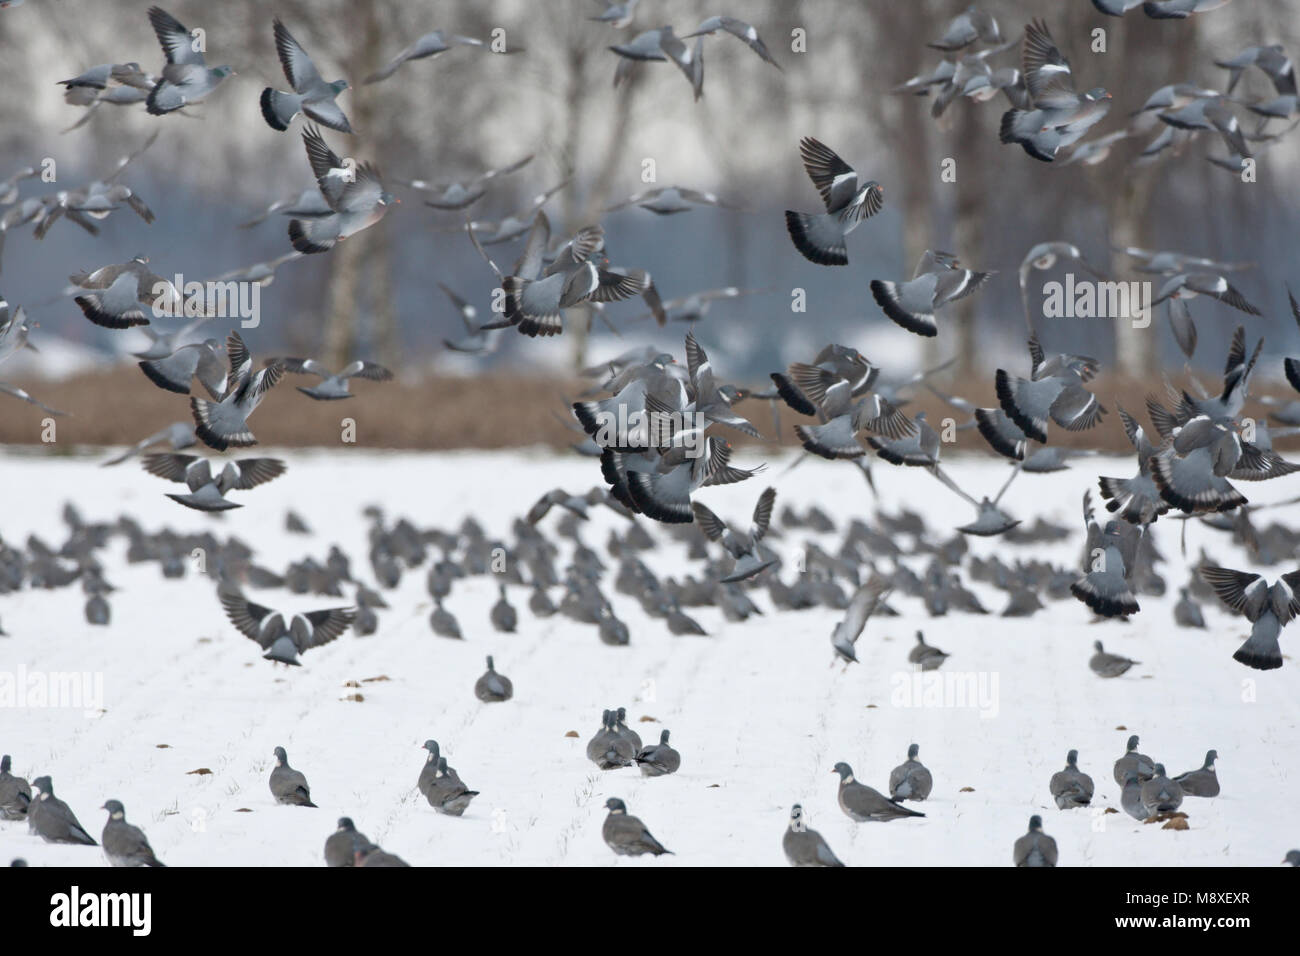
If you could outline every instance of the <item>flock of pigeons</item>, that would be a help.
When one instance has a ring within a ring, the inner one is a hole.
[[[1125,408],[1115,409],[1136,452],[1135,473],[1096,481],[1108,515],[1100,519],[1084,494],[1085,547],[1080,568],[968,556],[965,536],[1001,537],[1013,546],[1061,540],[1071,531],[1040,519],[1027,528],[1000,505],[1016,477],[1063,470],[1077,454],[1051,444],[1051,431],[1092,429],[1108,412],[1091,388],[1100,366],[1094,358],[1045,351],[1026,295],[1029,365],[1023,374],[997,369],[991,408],[934,387],[935,368],[898,381],[854,349],[835,342],[771,375],[763,390],[728,382],[693,333],[685,333],[684,361],[652,348],[635,349],[585,371],[594,385],[570,407],[576,451],[599,461],[601,483],[581,495],[555,488],[515,522],[510,540],[492,538],[471,518],[456,529],[426,528],[371,507],[367,563],[381,590],[426,564],[433,633],[460,640],[461,625],[443,603],[461,578],[495,574],[500,592],[488,621],[499,632],[513,632],[519,619],[507,587],[527,587],[533,616],[559,614],[592,627],[607,646],[631,641],[608,590],[633,598],[674,635],[706,633],[686,608],[716,606],[733,622],[762,613],[750,594],[763,589],[778,610],[830,607],[845,613],[830,635],[833,654],[848,667],[871,616],[893,614],[891,594],[919,598],[930,614],[989,613],[961,576],[1006,592],[1005,616],[1029,616],[1072,596],[1102,619],[1139,614],[1138,596],[1166,591],[1151,525],[1172,510],[1226,533],[1267,566],[1289,561],[1300,539],[1280,523],[1261,528],[1237,482],[1266,481],[1298,470],[1273,449],[1271,425],[1244,414],[1263,339],[1250,348],[1244,326],[1232,337],[1221,388],[1174,389],[1146,401],[1152,434]],[[227,497],[284,475],[278,458],[210,456],[257,444],[249,419],[286,373],[320,380],[298,390],[315,401],[347,399],[351,380],[389,381],[391,371],[361,359],[337,372],[310,358],[270,357],[258,365],[238,332],[190,343],[207,314],[165,333],[153,324],[160,307],[180,304],[183,294],[139,257],[72,276],[68,293],[90,323],[149,335],[138,366],[155,387],[188,396],[192,422],[178,421],[104,464],[140,455],[145,472],[188,487],[170,499],[206,513],[241,507]],[[21,548],[0,541],[0,591],[82,585],[88,624],[109,624],[111,585],[98,552],[124,537],[129,562],[156,562],[164,578],[184,577],[198,548],[227,618],[273,662],[288,665],[347,633],[374,634],[387,604],[338,547],[275,571],[257,563],[255,549],[234,537],[145,529],[131,519],[89,524],[69,504],[66,540],[54,547],[33,536]],[[464,232],[496,278],[503,307],[488,323],[453,289],[441,287],[464,321],[465,337],[445,342],[454,351],[485,353],[499,328],[537,337],[562,334],[566,311],[641,296],[658,323],[703,319],[710,302],[752,292],[729,287],[664,302],[645,269],[612,265],[599,223],[555,236],[543,207],[568,181],[540,192],[519,214],[489,223],[465,214],[496,178],[523,170],[532,157],[453,182],[403,181],[435,209],[465,213]],[[1024,27],[1021,68],[994,69],[989,59],[1010,46],[995,19],[972,7],[930,45],[954,57],[897,90],[932,97],[936,116],[958,95],[980,101],[1006,94],[1000,139],[1045,162],[1100,162],[1118,134],[1089,143],[1083,139],[1108,111],[1105,89],[1076,92],[1068,61],[1041,20]],[[792,427],[806,454],[852,463],[874,489],[873,459],[929,475],[972,506],[975,516],[952,535],[909,511],[838,523],[818,508],[777,512],[774,488],[760,493],[748,529],[737,529],[693,497],[700,488],[748,480],[764,467],[738,468],[721,430],[761,436],[736,406],[762,401],[802,419]],[[1267,124],[1297,115],[1294,69],[1281,48],[1259,46],[1219,64],[1231,72],[1226,94],[1177,84],[1157,90],[1140,112],[1165,124],[1158,151],[1202,130],[1215,130],[1239,160],[1278,135]],[[265,284],[285,261],[324,252],[379,221],[397,200],[372,164],[343,161],[313,125],[301,133],[316,186],[272,204],[248,226],[283,215],[292,252],[228,276]],[[191,110],[233,74],[229,66],[209,67],[195,34],[160,7],[148,12],[166,61],[156,76],[131,63],[99,65],[63,82],[69,105],[141,105],[153,116]],[[1275,580],[1221,566],[1203,553],[1173,613],[1179,627],[1205,627],[1197,601],[1213,596],[1252,623],[1251,635],[1232,657],[1251,669],[1281,668],[1280,632],[1300,611],[1300,570]],[[790,240],[807,260],[827,267],[848,264],[847,236],[884,206],[884,190],[811,135],[798,148],[825,211],[785,213]],[[22,169],[0,186],[0,234],[31,222],[38,240],[61,218],[87,229],[125,205],[149,223],[154,213],[121,179],[134,156],[84,187],[18,200]],[[941,307],[978,291],[995,273],[967,268],[953,254],[929,249],[910,280],[871,280],[872,295],[884,316],[918,336],[937,337]],[[1130,249],[1140,272],[1158,276],[1177,339],[1190,356],[1197,339],[1185,300],[1203,294],[1250,316],[1260,313],[1226,277],[1240,267],[1173,251]],[[344,135],[354,130],[336,100],[349,84],[325,81],[283,21],[271,25],[289,91],[266,88],[258,100],[267,125],[284,132],[298,115]],[[967,494],[941,466],[944,435],[906,407],[923,387],[945,400],[1012,467],[992,497]],[[671,60],[702,94],[704,38],[722,32],[741,39],[765,62],[782,69],[751,24],[713,16],[680,39],[667,25],[613,45],[616,84],[641,63]],[[1137,749],[1135,736],[1114,772],[1125,812],[1178,825],[1183,796],[1217,796],[1213,749],[1200,769],[1172,778]],[[933,783],[914,743],[882,793],[859,781],[848,763],[836,763],[840,809],[854,821],[875,823],[925,815],[903,804],[926,800]],[[11,773],[7,755],[0,771],[0,814],[55,842],[96,844],[44,775],[29,782]],[[606,711],[586,754],[603,771],[636,766],[648,777],[672,775],[682,761],[664,730],[658,745],[644,746],[619,708]],[[459,817],[475,797],[430,739],[417,787],[436,811]],[[119,801],[109,799],[102,846],[113,865],[162,865]],[[621,799],[610,798],[602,834],[615,854],[668,853]],[[368,841],[345,816],[324,844],[328,865],[407,865]],[[843,866],[795,804],[782,845],[793,866]],[[707,191],[673,186],[648,190],[619,203],[667,216],[727,203]],[[242,586],[353,598],[353,604],[290,616],[246,598]],[[438,31],[421,36],[364,81],[381,83],[408,62],[485,42]],[[1253,66],[1272,79],[1278,98],[1244,106],[1261,117],[1255,133],[1245,133],[1232,110],[1234,85]],[[1049,787],[1060,809],[1090,805],[1095,787],[1071,751]],[[279,803],[313,808],[307,779],[277,746],[269,787]],[[805,531],[839,536],[835,550],[813,546],[790,583],[771,539]],[[1184,17],[1220,6],[1227,0],[1093,1],[1105,13],[1119,15],[1140,5],[1151,17]],[[1058,849],[1036,814],[1013,847],[1016,865],[1054,866]],[[1072,259],[1095,273],[1076,246],[1059,240],[1032,247],[1018,272],[1023,295],[1030,275]],[[661,578],[638,556],[665,542],[684,544],[699,573]],[[0,300],[0,363],[30,343],[25,312]],[[601,505],[628,520],[599,553],[581,539],[583,521]],[[515,689],[490,656],[473,692],[483,702],[509,702]],[[932,671],[949,656],[918,633],[907,662]],[[1111,679],[1138,663],[1104,651],[1099,641],[1089,667]],[[506,271],[486,248],[524,237],[522,254]],[[635,0],[593,17],[620,30],[633,23]],[[1276,424],[1300,427],[1300,399],[1272,406]],[[1287,358],[1286,378],[1300,392],[1300,359]],[[554,509],[562,514],[549,537],[538,526]],[[569,564],[561,568],[557,538],[571,541]],[[2,390],[59,415],[16,386]],[[639,516],[661,525],[662,537],[651,536]],[[285,532],[308,529],[290,512]]]

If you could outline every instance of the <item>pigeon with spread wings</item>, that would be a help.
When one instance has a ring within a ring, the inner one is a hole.
[[[218,596],[231,623],[247,637],[256,641],[266,652],[264,659],[295,666],[301,665],[297,655],[335,640],[346,631],[355,618],[356,609],[351,607],[333,608],[292,615],[288,627],[281,612],[249,601],[238,588],[224,581],[218,588]]]
[[[884,189],[875,180],[869,180],[860,185],[857,172],[828,147],[813,137],[804,137],[800,144],[800,153],[807,173],[819,192],[826,207],[826,213],[808,214],[787,210],[785,214],[787,229],[796,248],[808,260],[821,265],[844,265],[848,263],[845,238],[866,219],[878,212],[883,207]]]

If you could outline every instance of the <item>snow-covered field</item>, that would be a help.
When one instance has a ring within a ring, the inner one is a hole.
[[[352,635],[304,655],[302,668],[275,667],[227,622],[207,576],[164,581],[155,564],[128,565],[117,537],[104,565],[113,593],[111,627],[93,629],[83,620],[81,588],[21,592],[0,597],[0,672],[78,672],[102,675],[103,713],[72,707],[0,708],[0,746],[24,777],[51,774],[58,794],[98,838],[105,799],[118,798],[168,865],[321,865],[323,842],[344,814],[375,842],[414,865],[784,865],[780,840],[793,802],[847,864],[1006,865],[1030,814],[1041,813],[1066,865],[1275,865],[1300,839],[1290,814],[1300,800],[1300,666],[1261,674],[1231,660],[1246,622],[1206,604],[1207,632],[1174,628],[1170,608],[1202,543],[1223,563],[1252,567],[1225,535],[1192,523],[1180,552],[1181,522],[1163,519],[1154,526],[1169,590],[1127,623],[1093,624],[1085,606],[1068,598],[1027,619],[1000,619],[1005,594],[971,583],[994,615],[930,618],[918,600],[894,594],[899,616],[869,621],[853,667],[834,662],[828,639],[837,611],[772,612],[765,589],[751,592],[766,616],[731,625],[713,608],[688,608],[710,635],[678,638],[611,586],[615,561],[603,586],[633,634],[628,648],[604,647],[591,626],[531,617],[525,588],[510,589],[521,618],[518,634],[498,634],[487,621],[497,588],[488,577],[458,581],[446,605],[461,620],[463,643],[430,632],[424,567],[407,572],[372,638]],[[0,535],[17,547],[34,531],[56,546],[63,538],[62,503],[74,500],[88,521],[131,515],[143,525],[240,535],[272,569],[337,543],[353,557],[353,572],[367,581],[365,504],[378,503],[389,516],[453,530],[470,513],[492,534],[507,536],[513,519],[554,486],[580,492],[600,481],[595,462],[534,452],[498,454],[378,454],[359,452],[282,453],[291,468],[279,481],[235,497],[246,506],[218,522],[166,500],[170,487],[132,464],[100,470],[97,458],[0,455],[6,504]],[[1218,750],[1222,797],[1184,802],[1190,828],[1180,832],[1088,810],[1057,811],[1047,784],[1072,747],[1098,786],[1095,807],[1120,807],[1110,768],[1132,732],[1171,775],[1198,767],[1207,748]],[[777,508],[819,503],[843,525],[877,507],[855,467],[811,460],[782,475],[787,460],[771,457],[766,475],[699,496],[725,519],[745,527],[757,495],[769,482],[778,489]],[[1082,539],[1080,496],[1100,474],[1129,474],[1132,463],[1086,458],[1064,473],[1018,478],[1005,504],[1027,523],[1040,514],[1078,530],[1064,545],[1018,547],[997,539],[970,539],[972,553],[1077,562]],[[857,825],[839,811],[832,765],[846,760],[862,781],[881,789],[912,741],[936,780],[925,818]],[[677,775],[644,780],[636,769],[600,772],[584,756],[602,709],[621,705],[646,743],[667,727],[684,761]],[[941,538],[971,518],[970,508],[922,472],[877,466],[880,507],[920,509]],[[952,655],[939,675],[971,675],[992,697],[964,708],[904,699],[915,629]],[[431,736],[479,797],[461,819],[437,815],[414,787]],[[617,859],[602,842],[603,802],[620,796],[676,856]],[[22,855],[33,865],[105,865],[99,849],[44,844],[21,823],[0,823],[0,860]],[[309,779],[318,810],[277,806],[266,785],[277,744]],[[1005,463],[957,460],[949,472],[973,494],[993,493],[1006,475]],[[480,704],[472,690],[489,652],[515,685],[514,701]],[[1143,663],[1121,678],[1101,681],[1086,666],[1097,638]],[[335,606],[346,600],[249,591],[252,599],[293,611]],[[684,546],[669,543],[645,560],[659,573],[685,574]],[[582,537],[597,550],[622,519],[600,508]],[[1295,489],[1285,480],[1243,489],[1257,502],[1290,498]],[[311,537],[284,533],[284,511],[291,506],[310,523]],[[788,530],[772,547],[791,555],[807,535]],[[1300,507],[1270,513],[1294,523]],[[1300,634],[1284,633],[1283,651],[1290,652]],[[906,559],[919,573],[929,558]]]

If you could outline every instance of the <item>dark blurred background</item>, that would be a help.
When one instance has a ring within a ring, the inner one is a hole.
[[[695,330],[725,377],[751,384],[832,340],[850,344],[896,375],[956,358],[943,383],[990,405],[992,367],[1025,368],[1024,319],[1015,270],[1036,242],[1066,239],[1118,278],[1138,278],[1111,245],[1129,243],[1257,264],[1233,281],[1265,314],[1249,318],[1203,296],[1190,304],[1201,335],[1192,368],[1218,372],[1234,326],[1267,336],[1266,356],[1300,352],[1300,336],[1286,303],[1297,235],[1297,141],[1293,136],[1258,152],[1258,182],[1248,184],[1205,159],[1225,147],[1209,132],[1143,166],[1132,160],[1162,127],[1124,141],[1098,166],[1043,164],[997,141],[1004,96],[982,103],[959,97],[936,122],[929,97],[890,94],[890,88],[938,63],[943,54],[927,47],[966,0],[732,0],[718,9],[753,23],[784,70],[773,69],[730,35],[706,38],[704,96],[698,103],[672,63],[646,63],[616,90],[611,45],[670,22],[683,35],[716,9],[690,1],[644,0],[625,30],[590,21],[603,7],[597,0],[446,0],[411,3],[374,0],[172,1],[161,4],[187,26],[206,29],[208,64],[230,63],[236,75],[188,116],[151,117],[140,107],[101,106],[81,129],[60,133],[82,117],[56,83],[99,63],[134,61],[156,73],[163,61],[141,0],[32,0],[0,14],[0,176],[51,157],[59,182],[24,181],[22,197],[75,186],[107,172],[159,128],[163,134],[122,178],[158,215],[150,226],[124,208],[103,223],[97,239],[64,221],[38,243],[27,226],[5,237],[0,293],[29,310],[41,354],[16,357],[2,373],[77,416],[60,425],[83,441],[125,441],[188,414],[181,397],[153,389],[133,367],[113,368],[143,337],[93,327],[61,292],[70,274],[148,253],[156,273],[203,279],[290,251],[283,216],[246,230],[239,223],[312,184],[297,119],[286,134],[268,128],[257,106],[262,87],[287,88],[272,45],[271,17],[281,16],[327,79],[346,76],[354,87],[339,99],[358,134],[324,133],[339,154],[376,161],[388,178],[448,179],[537,154],[525,170],[493,181],[472,215],[500,219],[571,172],[573,184],[545,206],[556,233],[601,220],[614,263],[650,270],[664,299],[727,284],[766,292],[716,304]],[[549,414],[573,393],[572,370],[649,341],[681,355],[685,324],[656,328],[637,298],[605,311],[616,333],[581,309],[570,312],[563,337],[543,342],[504,331],[494,355],[467,358],[446,352],[440,340],[461,335],[460,318],[434,284],[442,280],[487,313],[493,277],[458,227],[461,215],[429,209],[419,192],[392,186],[403,200],[381,223],[327,253],[286,263],[262,294],[262,325],[243,333],[254,353],[376,358],[399,372],[399,385],[357,384],[366,406],[386,413],[394,445],[488,445],[568,439]],[[1072,64],[1079,87],[1106,86],[1115,101],[1089,139],[1120,129],[1154,89],[1180,81],[1223,90],[1229,74],[1212,63],[1257,43],[1300,49],[1300,0],[1242,0],[1183,22],[1101,16],[1087,0],[988,0],[1006,39],[1018,39],[1029,18],[1042,16]],[[803,260],[788,240],[781,210],[819,207],[797,153],[803,135],[817,136],[886,190],[886,208],[849,237],[849,267],[828,269]],[[941,313],[938,339],[924,341],[889,322],[869,295],[870,278],[907,278],[924,248],[946,249],[997,275],[978,295]],[[1097,355],[1124,391],[1154,387],[1161,372],[1182,375],[1184,361],[1160,313],[1148,331],[1123,331],[1100,319],[1039,320],[1045,347]],[[436,29],[487,39],[498,27],[522,52],[508,57],[465,47],[406,65],[384,84],[358,82],[421,33]],[[639,208],[602,212],[641,189],[642,161],[655,160],[658,182],[710,190],[737,207],[659,217]],[[37,441],[41,411],[0,395],[0,441]],[[1252,100],[1274,95],[1264,74],[1250,70],[1235,92]],[[278,412],[263,441],[292,440],[305,434]],[[520,254],[519,240],[490,249],[503,267]],[[428,420],[476,412],[490,417],[436,427]],[[1019,65],[1019,44],[991,58],[994,66]],[[338,409],[302,408],[302,415],[334,423]],[[794,288],[807,290],[807,313],[790,312]],[[943,159],[956,159],[956,183],[940,179]],[[1106,53],[1090,52],[1096,27],[1106,30]],[[806,53],[790,50],[794,30],[806,31]],[[292,392],[274,397],[284,407],[310,404]],[[1280,362],[1265,360],[1262,377],[1279,378]]]

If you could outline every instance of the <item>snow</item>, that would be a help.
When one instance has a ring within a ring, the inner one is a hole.
[[[784,865],[780,840],[794,802],[848,865],[1006,865],[1030,815],[1038,812],[1060,847],[1061,865],[1275,865],[1300,837],[1287,821],[1295,804],[1300,668],[1257,673],[1230,660],[1246,622],[1206,604],[1207,632],[1174,628],[1171,607],[1202,544],[1224,564],[1252,568],[1225,535],[1190,522],[1185,557],[1178,543],[1183,523],[1166,517],[1154,526],[1169,590],[1127,623],[1093,624],[1085,606],[1069,598],[1028,619],[1001,619],[1003,593],[971,583],[993,615],[930,618],[916,598],[892,597],[902,616],[869,621],[854,666],[833,661],[828,637],[839,615],[828,609],[772,613],[765,590],[752,592],[766,616],[730,625],[715,608],[688,608],[711,636],[676,637],[612,587],[613,561],[604,587],[633,634],[629,648],[600,645],[593,627],[530,615],[525,588],[509,589],[521,616],[518,634],[497,634],[487,621],[496,586],[486,577],[458,581],[447,603],[466,633],[462,643],[432,635],[424,566],[407,572],[372,638],[346,634],[288,670],[261,660],[259,648],[228,625],[207,576],[164,581],[154,564],[127,565],[120,537],[104,556],[114,618],[107,629],[84,624],[81,589],[17,592],[0,599],[0,672],[88,672],[102,677],[103,714],[80,707],[0,707],[0,746],[24,777],[52,774],[56,790],[97,838],[105,799],[117,798],[168,865],[322,865],[322,845],[340,816],[413,865]],[[353,574],[370,582],[362,507],[378,502],[390,518],[451,529],[472,513],[491,534],[508,535],[512,519],[554,486],[580,492],[600,481],[596,462],[541,452],[410,454],[357,450],[282,453],[287,476],[236,498],[247,506],[218,522],[165,500],[166,485],[131,464],[100,470],[100,456],[47,457],[0,453],[9,503],[1,532],[17,546],[33,531],[55,545],[63,538],[61,503],[73,499],[88,521],[130,514],[144,525],[240,535],[272,569],[337,543],[353,556]],[[1092,810],[1058,811],[1046,787],[1072,747],[1097,785],[1096,807],[1120,807],[1111,769],[1130,732],[1171,775],[1199,767],[1206,749],[1218,749],[1223,796],[1184,801],[1190,829],[1179,832]],[[817,502],[844,524],[876,507],[857,469],[812,459],[786,473],[787,458],[775,456],[759,478],[699,496],[724,518],[742,526],[767,483],[778,488],[777,510]],[[972,553],[1077,562],[1081,545],[1080,497],[1099,474],[1128,474],[1132,462],[1092,458],[1061,474],[1021,476],[1008,494],[1009,511],[1030,522],[1037,513],[1078,530],[1067,543],[1044,547],[972,538]],[[936,782],[923,819],[854,824],[838,809],[833,764],[848,761],[859,779],[881,790],[913,741]],[[676,775],[645,780],[635,769],[600,772],[584,756],[602,709],[621,705],[646,744],[667,727],[684,762]],[[912,679],[905,660],[917,629],[952,655],[938,675],[963,675],[997,694],[987,707],[901,706],[898,689]],[[970,507],[923,473],[877,464],[880,506],[920,508],[941,536],[970,518]],[[414,787],[431,736],[478,797],[461,819],[437,815]],[[603,802],[617,795],[676,856],[617,859],[602,842]],[[105,865],[99,849],[44,844],[21,823],[0,823],[0,860],[22,855],[33,865]],[[266,785],[277,744],[308,778],[319,809],[276,806]],[[1006,464],[981,458],[951,462],[948,470],[976,498],[1001,486]],[[472,694],[488,653],[515,685],[512,702],[483,705]],[[1143,663],[1119,679],[1099,680],[1086,666],[1094,639]],[[351,600],[250,590],[251,598],[289,611],[335,606]],[[582,536],[597,551],[624,519],[600,508]],[[685,573],[684,546],[672,542],[646,559],[658,573]],[[1245,487],[1257,503],[1289,497],[1284,481]],[[315,531],[311,537],[283,533],[283,512],[291,506]],[[798,529],[771,544],[789,558],[806,536]],[[1294,523],[1295,506],[1266,513]],[[743,449],[737,463],[754,465],[757,451]],[[928,558],[906,559],[919,572]]]

